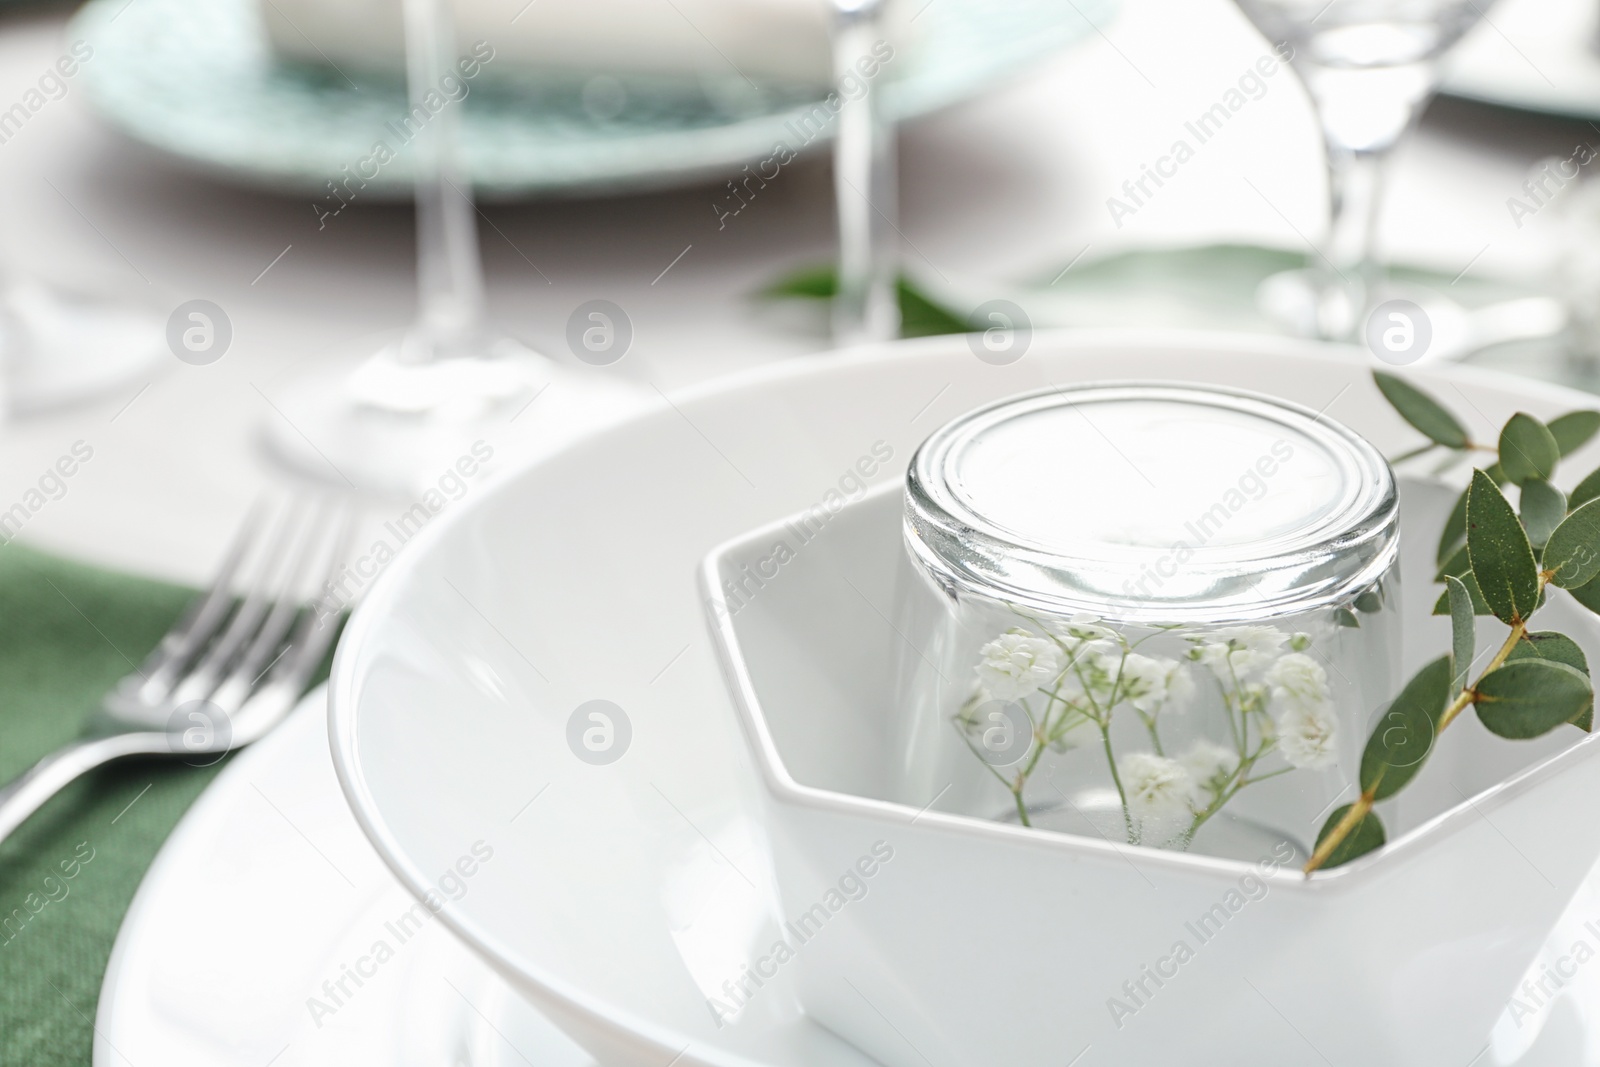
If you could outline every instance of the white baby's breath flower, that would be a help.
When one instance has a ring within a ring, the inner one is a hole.
[[[1326,767],[1334,762],[1337,756],[1338,722],[1329,703],[1317,704],[1292,704],[1276,717],[1277,743],[1287,760],[1296,768],[1311,769]]]
[[[1177,758],[1177,762],[1188,772],[1197,785],[1214,792],[1225,783],[1238,763],[1238,756],[1234,751],[1210,741],[1202,739],[1196,741],[1188,750]]]
[[[1238,626],[1219,629],[1190,637],[1197,647],[1190,655],[1213,671],[1226,684],[1236,676],[1241,679],[1257,674],[1270,666],[1289,639],[1289,635],[1269,626]]]
[[[1169,661],[1173,664],[1167,678],[1167,702],[1165,710],[1181,713],[1187,711],[1196,691],[1192,673],[1177,661]]]
[[[1295,706],[1307,707],[1328,705],[1331,700],[1326,671],[1315,659],[1303,653],[1291,652],[1278,659],[1267,671],[1263,680],[1270,687],[1274,701],[1279,708]]]
[[[1029,631],[1018,629],[1000,635],[980,649],[980,660],[975,669],[982,688],[990,698],[1002,700],[1017,700],[1028,696],[1053,680],[1061,671],[1061,659],[1057,647],[1050,641],[1036,637]]]
[[[1138,653],[1129,653],[1122,664],[1122,696],[1138,710],[1147,714],[1160,710],[1169,698],[1169,679],[1178,666],[1176,661],[1145,656]]]
[[[1116,764],[1130,813],[1143,818],[1163,819],[1189,813],[1195,793],[1195,783],[1189,772],[1177,761],[1147,752],[1135,752],[1123,756]]]

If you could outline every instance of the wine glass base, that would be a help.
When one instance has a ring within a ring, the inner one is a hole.
[[[27,415],[96,399],[148,377],[174,358],[166,343],[164,318],[152,310],[95,296],[66,291],[32,280],[15,282],[0,289],[0,367],[4,367],[1,388],[7,413]]]
[[[392,360],[392,348],[370,356],[332,360],[317,371],[292,380],[267,396],[273,410],[262,430],[268,454],[296,474],[349,490],[396,499],[417,500],[455,472],[503,466],[505,459],[548,448],[629,413],[644,401],[643,391],[604,372],[570,369],[512,342],[498,342],[493,357],[460,357],[432,363],[407,365]]]
[[[1257,310],[1277,327],[1298,336],[1348,341],[1370,349],[1377,358],[1394,365],[1460,360],[1491,346],[1513,341],[1555,337],[1566,325],[1566,311],[1556,298],[1534,296],[1508,299],[1472,309],[1434,287],[1390,278],[1373,287],[1358,314],[1348,293],[1329,293],[1318,271],[1307,269],[1278,272],[1264,279],[1256,291]],[[1388,326],[1402,324],[1412,340],[1425,336],[1426,344],[1388,346],[1383,340]],[[1387,313],[1396,309],[1413,321],[1390,320]],[[1396,300],[1414,305],[1415,310],[1385,307]],[[1372,325],[1372,316],[1383,311],[1383,320]]]

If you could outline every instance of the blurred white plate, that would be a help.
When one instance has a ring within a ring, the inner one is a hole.
[[[80,75],[101,115],[134,139],[217,176],[282,192],[328,196],[327,185],[372,157],[377,140],[397,150],[401,141],[385,126],[408,113],[399,84],[358,86],[335,69],[286,65],[273,60],[255,0],[92,0],[75,18],[67,32],[95,49]],[[814,105],[807,95],[760,89],[736,76],[694,84],[665,80],[627,82],[622,102],[606,102],[603,117],[581,83],[559,79],[492,85],[487,73],[473,86],[462,116],[464,168],[485,198],[575,195],[669,187],[699,180],[737,177],[741,166],[770,158],[777,142],[799,151],[806,144],[786,125]],[[1092,32],[1095,23],[1109,19],[1117,0],[935,0],[917,16],[917,43],[887,68],[886,107],[899,119],[911,118],[965,99]],[[361,199],[410,197],[409,153],[401,152],[355,193]],[[810,144],[830,140],[834,124],[828,122]]]
[[[1450,95],[1503,106],[1586,119],[1600,118],[1600,8],[1598,0],[1505,0],[1488,8],[1484,19],[1449,56],[1441,89]]]

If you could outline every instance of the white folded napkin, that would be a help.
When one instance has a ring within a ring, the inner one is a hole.
[[[832,4],[823,0],[454,0],[457,40],[463,55],[484,55],[472,47],[482,41],[494,50],[491,68],[526,67],[556,73],[747,79],[758,85],[826,86],[831,81],[828,30]],[[262,0],[261,8],[271,43],[277,55],[302,62],[332,64],[366,70],[400,70],[403,43],[399,0]]]

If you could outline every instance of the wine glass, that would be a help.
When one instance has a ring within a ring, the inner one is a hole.
[[[417,240],[418,316],[399,339],[349,361],[340,360],[291,384],[273,405],[275,418],[268,423],[268,442],[277,456],[302,472],[391,496],[411,496],[473,440],[504,426],[549,387],[560,394],[541,409],[541,426],[564,431],[615,409],[635,391],[567,371],[546,356],[493,327],[488,320],[472,190],[459,153],[459,98],[438,106],[442,77],[456,73],[458,58],[449,0],[403,0],[407,95],[415,116],[429,114],[406,145],[413,154]],[[602,364],[611,360],[590,357],[586,362]]]
[[[873,46],[884,39],[886,0],[834,0],[832,43],[835,86],[842,103],[834,152],[834,177],[839,243],[836,293],[833,304],[833,333],[836,344],[846,346],[890,340],[898,337],[900,324],[897,288],[896,226],[897,200],[894,126],[885,113],[880,92],[866,71],[874,69]]]
[[[1328,233],[1310,269],[1272,276],[1263,284],[1261,299],[1267,313],[1303,335],[1334,339],[1355,337],[1385,284],[1382,268],[1373,251],[1386,161],[1395,145],[1414,123],[1437,87],[1439,59],[1482,15],[1489,0],[1235,0],[1248,18],[1288,59],[1310,95],[1322,129],[1327,158],[1330,213]]]

